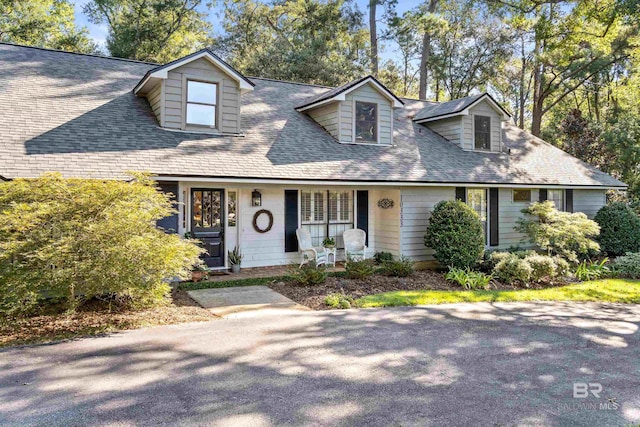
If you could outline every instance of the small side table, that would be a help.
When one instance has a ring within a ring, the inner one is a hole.
[[[336,259],[336,248],[334,247],[332,248],[325,248],[326,254],[326,265],[330,265],[334,267],[335,267]],[[330,261],[330,257],[331,255],[332,259]]]

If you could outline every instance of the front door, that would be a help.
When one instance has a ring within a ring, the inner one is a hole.
[[[207,266],[212,267],[223,267],[225,258],[224,245],[224,190],[220,189],[192,189],[191,196],[192,203],[191,210],[191,231],[194,237],[202,241],[206,252],[202,257]]]

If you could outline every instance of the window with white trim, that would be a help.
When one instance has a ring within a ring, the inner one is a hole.
[[[377,104],[367,102],[355,101],[355,141],[363,143],[376,143],[378,138],[377,125],[378,116],[377,111]]]
[[[487,116],[476,115],[474,118],[474,142],[476,150],[491,150],[491,118]]]
[[[191,80],[187,80],[187,86],[186,109],[186,124],[211,127],[216,128],[217,95],[217,84]]]
[[[345,230],[352,229],[354,225],[353,216],[353,191],[345,190],[336,191],[334,190],[301,190],[300,197],[301,226],[309,231],[312,238],[312,244],[319,247],[327,236],[335,239],[337,249],[344,247],[342,235]]]
[[[564,195],[565,191],[561,189],[549,189],[547,195],[547,200],[552,201],[555,205],[556,209],[560,211],[565,211],[565,199]]]
[[[487,220],[488,216],[488,208],[487,189],[473,189],[469,188],[471,189],[467,189],[467,203],[478,215],[482,223],[483,228],[485,237],[485,245],[488,241],[487,237],[488,235],[488,224]]]

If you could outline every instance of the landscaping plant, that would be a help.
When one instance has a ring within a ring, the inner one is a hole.
[[[583,261],[578,267],[575,272],[575,275],[578,280],[583,281],[594,280],[606,277],[611,271],[607,265],[605,265],[608,261],[608,257],[599,262],[595,261]]]
[[[546,251],[551,255],[559,255],[572,262],[578,262],[579,256],[598,252],[600,248],[597,242],[592,239],[599,235],[600,228],[596,222],[588,219],[584,213],[577,213],[559,212],[551,201],[546,201],[542,203],[537,202],[522,211],[526,216],[518,220],[515,230],[528,236],[530,241]]]
[[[385,262],[393,260],[393,256],[390,252],[386,252],[382,251],[381,252],[377,252],[374,254],[374,258],[375,262],[377,265],[381,265]]]
[[[492,275],[487,275],[481,272],[473,271],[469,269],[462,269],[451,267],[445,277],[448,280],[457,283],[467,290],[475,290],[479,289],[486,290],[489,284],[492,279]]]
[[[311,286],[325,283],[327,276],[327,272],[324,265],[317,265],[314,261],[310,261],[300,267],[293,265],[289,268],[289,275],[294,282],[302,286]]]
[[[382,268],[385,275],[396,277],[407,277],[414,273],[413,265],[413,261],[407,256],[401,255],[398,260],[385,261]]]
[[[528,263],[531,268],[531,273],[530,280],[534,282],[539,282],[545,279],[552,279],[557,276],[556,267],[556,262],[553,257],[536,254],[530,255],[523,258],[526,263]]]
[[[163,302],[170,289],[167,279],[174,277],[188,278],[191,267],[198,263],[202,248],[176,234],[167,234],[155,225],[158,220],[175,213],[170,196],[159,191],[153,181],[145,175],[136,175],[132,181],[103,181],[87,179],[64,179],[58,174],[48,174],[36,179],[19,179],[0,183],[0,314],[17,314],[26,312],[47,297],[49,301],[63,301],[70,312],[82,302],[91,298],[107,296],[139,306],[146,306]]]
[[[600,226],[600,234],[597,239],[600,245],[602,251],[611,256],[619,256],[629,252],[640,252],[640,217],[626,202],[615,202],[601,208],[596,215],[594,219]]]
[[[354,304],[354,299],[350,296],[346,295],[343,291],[339,293],[332,293],[326,296],[324,301],[326,305],[333,308],[346,309],[352,308]]]
[[[375,273],[375,267],[372,260],[368,259],[364,260],[359,259],[355,260],[352,258],[350,256],[345,264],[345,269],[347,276],[351,279],[360,279],[368,277]]]
[[[496,264],[493,273],[495,277],[508,284],[517,283],[528,285],[531,279],[533,271],[532,267],[530,266],[528,262],[514,254],[509,254]]]
[[[475,211],[465,203],[458,200],[456,201],[441,201],[434,207],[424,239],[425,245],[433,249],[435,258],[442,264],[446,266],[465,269],[474,267],[482,257],[485,245],[483,228],[480,219]]]
[[[621,276],[630,278],[635,279],[640,279],[640,252],[631,253],[631,252],[623,256],[617,258],[614,265],[616,273]]]

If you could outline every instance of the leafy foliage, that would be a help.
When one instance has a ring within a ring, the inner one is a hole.
[[[484,231],[480,220],[476,212],[466,204],[460,201],[441,201],[435,206],[428,225],[424,240],[427,247],[433,248],[435,252],[434,257],[443,265],[459,268],[470,268],[476,265],[483,255],[484,249]]]
[[[489,284],[492,279],[492,275],[487,275],[481,272],[473,271],[469,269],[461,269],[452,267],[445,276],[446,280],[454,282],[469,290],[475,290],[479,289],[486,290]]]
[[[354,279],[362,279],[370,276],[375,273],[375,267],[371,259],[364,259],[366,260],[358,259],[354,259],[350,257],[345,264],[345,270],[349,278]]]
[[[554,258],[547,256],[535,254],[524,257],[524,261],[530,265],[532,269],[530,279],[534,282],[538,282],[546,278],[552,278],[556,276],[556,263]]]
[[[332,293],[326,296],[324,301],[326,305],[333,308],[346,309],[352,308],[354,304],[354,300],[351,296],[347,295],[343,292],[338,293]]]
[[[376,252],[374,255],[374,259],[376,264],[380,265],[384,263],[384,262],[391,261],[393,260],[393,256],[390,252],[386,252],[382,251],[380,252]]]
[[[640,251],[640,217],[627,203],[621,202],[615,202],[601,208],[596,215],[594,219],[600,226],[600,234],[598,238],[602,251],[612,256],[617,256],[622,255],[628,252],[636,252]]]
[[[174,234],[166,234],[155,225],[156,221],[174,213],[170,198],[156,189],[154,182],[140,174],[133,182],[63,179],[59,174],[49,174],[37,179],[21,179],[0,183],[0,312],[15,313],[30,309],[44,296],[65,300],[69,310],[73,310],[84,300],[108,295],[139,305],[159,304],[170,289],[165,280],[175,276],[187,278],[191,267],[198,262],[201,250],[197,245]]]
[[[607,257],[599,262],[595,261],[583,261],[578,267],[575,272],[576,278],[581,281],[596,280],[602,278],[606,276],[611,272],[607,265],[608,259]]]
[[[533,269],[529,263],[513,254],[510,254],[496,264],[493,273],[496,277],[506,283],[515,283],[528,284],[530,281],[533,273]]]
[[[302,286],[311,286],[325,283],[327,276],[327,272],[325,266],[321,265],[317,265],[311,261],[302,266],[292,265],[289,270],[289,275],[292,281]]]
[[[529,207],[521,211],[528,216],[518,219],[515,229],[529,237],[530,242],[535,244],[550,254],[559,255],[573,262],[578,262],[578,255],[585,255],[592,251],[596,253],[600,249],[598,243],[591,239],[599,235],[600,228],[596,222],[588,219],[584,213],[577,213],[559,212],[551,201],[546,201],[542,203],[534,203]]]
[[[414,273],[413,265],[413,261],[407,256],[401,255],[399,259],[395,260],[385,261],[383,264],[383,273],[389,276],[398,277],[407,277]]]
[[[636,252],[637,253],[628,253],[625,255],[617,258],[615,264],[614,264],[616,272],[621,276],[636,279],[640,279],[640,253]]]

